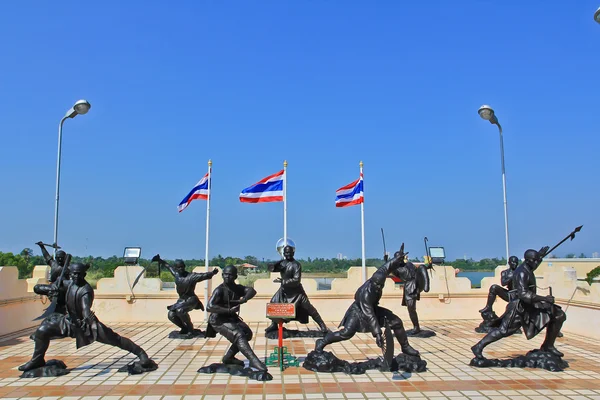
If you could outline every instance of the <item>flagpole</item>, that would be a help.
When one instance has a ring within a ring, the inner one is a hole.
[[[361,229],[362,251],[362,272],[363,284],[367,279],[366,261],[365,250],[365,244],[364,221],[364,186],[363,189],[363,202],[361,202]],[[363,163],[364,162],[360,161],[360,177],[362,177],[363,171]],[[363,180],[363,186],[364,184],[364,178]]]
[[[283,236],[284,241],[283,243],[285,247],[287,244],[287,167],[288,163],[285,159],[283,166],[284,165],[283,184],[283,188],[284,222],[284,238]]]
[[[212,162],[210,159],[208,162],[208,182],[207,201],[206,224],[206,231],[205,254],[205,272],[208,273],[209,271],[209,232],[210,210],[211,188]],[[204,319],[208,321],[208,312],[206,308],[209,298],[209,280],[205,280],[204,296],[205,302]]]

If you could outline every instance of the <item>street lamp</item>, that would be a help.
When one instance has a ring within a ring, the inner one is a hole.
[[[503,192],[504,208],[505,230],[506,252],[506,257],[507,263],[510,256],[509,251],[509,243],[508,222],[507,207],[506,184],[505,171],[504,152],[503,139],[502,128],[498,121],[493,109],[489,105],[484,105],[479,108],[478,112],[481,118],[488,121],[492,124],[494,124],[498,126],[500,138],[501,162],[502,172]]]
[[[68,118],[73,118],[79,114],[86,114],[92,106],[87,100],[78,100],[71,109],[70,108],[61,120],[59,125],[58,136],[57,170],[56,179],[55,213],[54,222],[54,245],[56,246],[58,242],[58,221],[59,199],[60,177],[61,152],[62,136],[62,128],[64,121]],[[54,251],[56,252],[56,247]]]
[[[598,8],[595,13],[594,16],[595,21],[600,24],[600,8]]]

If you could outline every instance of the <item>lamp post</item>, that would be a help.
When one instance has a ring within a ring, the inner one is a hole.
[[[510,256],[509,251],[509,243],[508,222],[507,207],[506,184],[505,171],[504,152],[503,139],[502,128],[498,121],[493,109],[489,105],[484,105],[479,108],[478,112],[481,118],[488,121],[492,124],[498,125],[500,139],[501,161],[502,174],[503,192],[504,209],[505,229],[506,257],[507,263]]]
[[[596,11],[594,15],[594,20],[598,23],[600,24],[600,6]]]
[[[56,178],[56,190],[55,205],[54,228],[54,253],[56,253],[56,248],[58,241],[58,222],[59,200],[60,178],[61,153],[62,135],[62,128],[64,121],[68,118],[73,118],[80,113],[82,115],[87,113],[91,107],[90,103],[85,100],[78,100],[71,109],[70,108],[61,120],[59,124],[58,137],[57,169]]]

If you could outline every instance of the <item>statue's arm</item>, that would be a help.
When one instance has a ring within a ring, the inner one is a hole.
[[[36,243],[38,244],[40,248],[44,259],[46,263],[50,266],[52,266],[51,263],[53,261],[53,257],[49,254],[44,245],[40,243]]]
[[[91,312],[92,301],[91,297],[88,292],[82,296],[81,297],[80,304],[84,321],[87,321],[90,316]]]
[[[254,297],[257,293],[255,289],[251,287],[244,287],[244,295],[242,298],[242,299],[244,303],[248,301]]]
[[[175,278],[178,275],[174,269],[170,264],[165,261],[161,259],[159,262],[162,267],[165,267]]]
[[[33,289],[36,294],[48,296],[50,292],[53,292],[57,290],[57,286],[50,284],[36,284]]]
[[[275,263],[269,263],[267,267],[269,272],[280,272],[281,270],[281,261],[284,261],[282,260]]]
[[[209,312],[219,314],[229,314],[230,312],[229,308],[221,306],[223,299],[223,291],[221,286],[214,291],[207,304],[206,309]]]
[[[529,289],[529,276],[522,271],[514,276],[514,281],[517,291],[517,297],[524,302],[528,304],[538,303],[546,300],[545,296],[539,296]]]
[[[285,279],[282,280],[282,285],[288,287],[296,287],[300,285],[301,283],[301,268],[300,264],[296,263],[294,263],[293,270],[293,274],[291,278]]]
[[[195,283],[210,279],[215,275],[215,271],[218,272],[217,268],[214,271],[210,272],[199,273],[193,272],[191,274],[191,278]]]
[[[510,269],[508,270],[502,271],[501,276],[501,285],[507,287],[511,281],[512,281],[513,277],[512,271]]]

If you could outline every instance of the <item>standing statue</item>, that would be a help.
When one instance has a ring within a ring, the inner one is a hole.
[[[75,338],[77,348],[86,346],[96,341],[118,347],[134,354],[139,357],[139,362],[135,363],[128,369],[130,373],[138,373],[150,371],[157,369],[156,363],[150,359],[144,350],[129,339],[121,336],[99,321],[91,309],[94,297],[94,291],[85,279],[86,272],[90,265],[79,263],[69,265],[71,280],[58,279],[59,286],[64,287],[66,300],[66,315],[53,314],[44,320],[38,329],[30,336],[35,345],[33,355],[30,361],[17,368],[21,371],[30,371],[46,366],[45,354],[52,339],[69,337]],[[45,294],[52,294],[62,289],[56,284],[40,285],[39,290]],[[40,372],[41,375],[32,374],[31,376],[43,376],[44,372]],[[67,373],[63,371],[59,375]],[[53,373],[48,372],[46,376]]]
[[[221,360],[223,365],[216,364],[201,368],[198,372],[208,373],[240,371],[244,367],[244,362],[234,357],[239,351],[249,360],[249,367],[256,369],[258,372],[250,370],[241,371],[248,376],[258,380],[271,380],[272,376],[267,371],[266,365],[256,356],[249,343],[253,335],[248,325],[242,321],[238,314],[240,310],[240,305],[246,303],[256,295],[256,291],[251,287],[240,285],[235,282],[238,276],[237,268],[232,265],[228,265],[222,270],[223,283],[215,288],[207,304],[207,310],[211,313],[208,322],[207,337],[215,337],[217,332],[230,341],[231,345]]]
[[[63,272],[63,279],[68,280],[69,278],[69,268],[65,267],[66,263],[67,255],[63,250],[58,250],[56,253],[56,260],[47,251],[43,242],[40,241],[36,243],[41,249],[42,254],[48,266],[50,266],[50,277],[49,282],[52,284],[57,282]],[[42,316],[45,317],[50,315],[53,313],[66,314],[66,307],[64,287],[62,285],[55,291],[54,291],[49,296],[48,285],[36,284],[33,289],[36,294],[48,296],[55,304],[55,309],[50,309]]]
[[[180,328],[180,332],[174,331],[168,336],[172,338],[188,339],[200,336],[204,336],[204,332],[194,328],[189,313],[193,310],[199,309],[204,311],[204,306],[195,293],[196,283],[209,279],[218,273],[218,269],[215,269],[211,272],[203,273],[187,272],[183,261],[179,259],[175,261],[174,266],[172,266],[165,261],[157,254],[152,258],[152,262],[159,262],[159,267],[166,267],[170,273],[174,276],[176,288],[179,298],[175,304],[168,306],[168,319],[173,323]]]
[[[525,261],[515,270],[512,282],[515,298],[510,300],[503,316],[498,322],[497,327],[491,331],[479,342],[471,348],[475,358],[471,361],[471,365],[480,366],[489,366],[493,360],[486,360],[483,355],[484,348],[488,345],[512,334],[522,327],[528,340],[533,338],[546,327],[546,337],[540,349],[543,352],[560,359],[564,355],[555,346],[555,341],[565,320],[566,316],[561,307],[554,304],[555,299],[552,295],[542,296],[536,294],[536,279],[534,272],[542,261],[543,256],[547,254],[548,246],[538,251],[531,249],[527,250],[524,255]],[[533,353],[529,352],[528,357]],[[538,358],[543,357],[537,354]]]
[[[501,272],[501,285],[494,284],[489,288],[488,299],[485,307],[478,311],[482,314],[493,312],[492,307],[497,296],[506,302],[509,302],[509,292],[513,290],[513,284],[512,282],[515,271],[519,263],[519,259],[515,256],[511,256],[508,262],[509,268]],[[507,289],[503,288],[504,285]]]
[[[344,326],[342,330],[335,332],[328,332],[323,339],[317,339],[315,351],[322,352],[325,346],[332,343],[348,340],[354,336],[356,332],[369,332],[376,338],[376,342],[379,347],[384,347],[384,342],[382,332],[382,327],[386,319],[401,347],[403,353],[412,356],[418,356],[419,352],[410,346],[402,320],[391,311],[378,305],[381,298],[383,289],[388,275],[387,268],[380,268],[355,293],[354,302],[347,311],[339,326]],[[399,266],[404,260],[404,256],[396,256],[385,265],[390,264],[390,268]]]
[[[421,330],[418,316],[416,308],[417,301],[420,301],[420,294],[422,291],[429,292],[430,288],[430,279],[427,271],[432,268],[432,264],[430,263],[417,267],[411,262],[405,260],[408,253],[404,253],[404,242],[399,252],[395,253],[394,257],[399,260],[394,263],[386,263],[383,267],[392,275],[404,282],[403,295],[401,305],[407,307],[411,321],[413,325],[413,329],[406,332],[410,336],[428,337],[435,336],[435,332],[427,330]],[[387,254],[383,259],[387,261]]]
[[[284,259],[268,266],[269,272],[279,272],[282,276],[274,280],[275,283],[280,283],[281,285],[279,289],[271,299],[271,303],[291,303],[295,304],[296,314],[296,318],[287,320],[285,322],[296,320],[303,324],[307,324],[309,320],[309,316],[317,323],[320,329],[320,335],[328,332],[328,328],[315,307],[311,304],[305,291],[301,283],[302,268],[300,263],[294,259],[294,248],[288,245],[283,248]],[[270,326],[264,331],[268,334],[277,332],[278,327],[277,322],[273,321]]]

